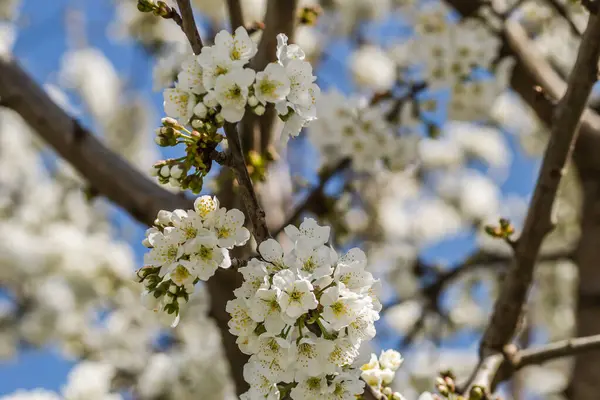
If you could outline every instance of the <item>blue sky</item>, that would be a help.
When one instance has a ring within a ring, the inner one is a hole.
[[[133,85],[154,100],[157,109],[161,109],[161,95],[151,91],[151,63],[141,50],[127,43],[115,43],[106,37],[107,26],[113,18],[114,11],[109,1],[24,0],[19,24],[22,28],[15,47],[16,56],[33,76],[41,82],[55,82],[61,55],[67,48],[67,38],[64,21],[66,11],[71,7],[79,7],[86,16],[85,26],[87,41],[91,46],[100,48],[115,65],[119,72],[125,76],[131,76],[132,67],[136,72]],[[73,363],[61,358],[56,349],[24,350],[15,359],[0,363],[0,396],[18,389],[41,387],[58,391]],[[511,147],[515,150],[509,178],[500,186],[504,193],[514,193],[520,195],[528,195],[536,177],[538,162],[521,154],[514,137],[509,136]],[[352,90],[349,72],[342,67],[351,49],[347,43],[339,41],[332,43],[330,61],[323,62],[319,71],[319,79],[322,86],[335,85],[347,92]],[[426,249],[424,257],[431,260],[445,259],[449,264],[458,261],[474,247],[473,234],[465,234]],[[389,21],[376,28],[368,27],[366,31],[379,37],[384,43],[392,36],[405,34],[404,30],[396,24]],[[475,338],[462,336],[446,344],[452,346],[463,346]],[[141,249],[138,241],[134,247]],[[301,146],[301,141],[296,145]]]

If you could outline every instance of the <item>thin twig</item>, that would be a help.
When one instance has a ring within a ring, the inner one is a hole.
[[[258,244],[271,237],[265,219],[265,213],[259,202],[250,177],[248,173],[245,159],[236,125],[226,122],[224,127],[231,153],[232,163],[232,168],[238,182],[245,208],[252,225],[255,238]]]
[[[231,26],[231,30],[234,31],[239,27],[244,25],[243,11],[240,0],[227,0],[228,9],[229,13]]]
[[[183,31],[188,39],[189,43],[190,43],[195,54],[200,54],[203,47],[203,43],[196,25],[194,17],[192,8],[189,0],[177,0],[178,7],[180,11],[182,22],[181,26]]]
[[[529,365],[540,364],[560,357],[571,356],[584,352],[595,350],[600,350],[600,335],[596,335],[586,337],[569,339],[549,344],[541,347],[530,349],[525,349],[518,352],[511,361],[514,369],[519,369]]]
[[[306,210],[316,201],[320,198],[326,185],[330,180],[333,177],[338,173],[350,165],[350,159],[343,159],[338,164],[331,168],[327,169],[321,174],[318,185],[314,187],[302,202],[293,211],[282,225],[273,231],[273,237],[277,237],[283,230],[287,226],[294,223],[300,216]]]

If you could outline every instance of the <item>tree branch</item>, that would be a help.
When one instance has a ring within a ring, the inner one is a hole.
[[[579,29],[575,24],[573,20],[570,16],[567,7],[563,4],[562,4],[557,0],[546,0],[549,4],[555,11],[559,15],[566,21],[570,28],[573,34],[581,37],[582,33]]]
[[[310,193],[305,198],[295,209],[281,226],[276,229],[273,234],[273,237],[277,237],[284,229],[287,226],[295,223],[302,213],[311,207],[314,203],[318,201],[323,193],[324,188],[331,178],[346,168],[350,165],[350,159],[343,159],[336,165],[323,171],[320,177],[318,185],[311,189]]]
[[[265,18],[265,28],[262,35],[262,38],[259,44],[257,54],[251,62],[252,68],[258,71],[263,70],[269,62],[275,60],[276,56],[276,44],[277,46],[276,36],[280,33],[285,33],[292,41],[294,31],[297,6],[298,0],[268,0]]]
[[[518,369],[535,364],[540,364],[558,358],[575,355],[583,352],[600,350],[600,335],[588,336],[590,337],[573,338],[549,344],[538,348],[521,350],[513,357],[511,361],[513,368]]]
[[[533,276],[534,267],[543,239],[553,228],[552,212],[560,181],[566,170],[567,164],[577,139],[580,118],[586,108],[586,104],[593,86],[597,80],[597,65],[600,54],[600,23],[596,17],[591,15],[580,46],[576,62],[570,76],[567,91],[557,106],[554,125],[551,130],[549,142],[542,163],[541,169],[521,236],[516,244],[515,253],[515,261],[508,273],[495,306],[490,323],[484,335],[481,346],[481,353],[485,355],[500,350],[509,343],[515,331]]]
[[[189,209],[193,208],[193,201],[166,191],[137,171],[128,163],[101,143],[93,134],[68,115],[52,101],[43,89],[14,61],[0,57],[0,104],[17,112],[29,125],[36,132],[83,176],[95,190],[122,208],[141,223],[151,227],[159,210]],[[242,370],[237,357],[239,352],[234,338],[228,331],[229,316],[224,307],[232,294],[228,288],[240,286],[234,269],[220,271],[206,283],[211,297],[209,315],[215,319],[223,339],[223,343],[232,374],[236,380],[236,384],[243,383]]]
[[[137,171],[128,163],[101,143],[93,134],[64,112],[15,61],[0,57],[0,105],[13,109],[45,140],[65,159],[74,166],[97,192],[101,193],[110,200],[124,209],[136,219],[147,225],[152,225],[159,210],[188,209],[193,207],[192,201],[166,191]]]
[[[234,31],[239,27],[244,25],[243,11],[240,0],[227,0],[227,4],[229,13],[231,26],[231,30]]]
[[[258,244],[271,237],[265,219],[265,213],[259,202],[250,177],[248,173],[245,159],[236,125],[226,122],[224,127],[229,146],[231,150],[232,167],[240,188],[242,199],[253,228],[253,232]]]
[[[192,47],[195,54],[200,54],[203,46],[202,40],[199,34],[195,21],[192,8],[189,0],[177,0],[177,4],[179,8],[182,21],[181,27],[187,38]]]

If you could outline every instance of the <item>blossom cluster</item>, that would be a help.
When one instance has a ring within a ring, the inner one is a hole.
[[[210,168],[210,158],[206,158],[224,138],[216,131],[226,123],[238,123],[248,110],[259,116],[264,114],[268,105],[273,105],[280,118],[285,122],[281,139],[285,143],[290,136],[297,136],[305,125],[316,118],[316,103],[320,90],[316,83],[311,64],[304,60],[305,55],[298,45],[288,45],[288,39],[283,33],[277,36],[277,61],[269,63],[262,71],[257,72],[248,65],[257,52],[257,46],[244,27],[239,27],[232,36],[227,30],[216,34],[214,46],[204,46],[199,55],[188,56],[182,64],[175,87],[164,90],[164,112],[175,121],[163,121],[163,126],[156,131],[156,142],[162,146],[174,146],[181,143],[186,145],[187,157],[159,162],[154,167],[154,175],[160,176],[160,182],[198,191],[203,178]],[[193,167],[197,170],[188,177],[189,172]]]
[[[353,168],[358,171],[372,171],[382,165],[397,161],[399,153],[406,147],[406,137],[401,137],[396,133],[396,129],[388,120],[383,109],[371,106],[359,98],[347,98],[340,92],[333,90],[321,95],[319,102],[319,119],[312,123],[308,134],[311,142],[322,154],[326,154],[328,162],[347,158],[351,159]],[[402,120],[405,126],[409,126],[407,119],[412,117],[403,112]],[[407,103],[406,111],[411,111]]]
[[[160,211],[153,227],[146,231],[146,238],[142,244],[151,249],[144,257],[145,266],[138,271],[138,276],[146,288],[143,297],[147,306],[156,311],[162,310],[175,316],[175,325],[179,322],[180,305],[189,301],[189,296],[194,290],[194,285],[200,280],[205,281],[215,274],[218,268],[227,269],[232,265],[228,250],[245,244],[250,237],[250,232],[244,226],[244,214],[238,209],[229,210],[220,206],[217,197],[203,196],[195,200],[193,210]]]
[[[379,399],[404,400],[399,392],[393,392],[389,386],[393,380],[396,372],[404,361],[400,353],[394,350],[387,350],[381,352],[379,359],[376,354],[372,354],[369,362],[361,367],[362,372],[361,377],[371,388],[375,396]]]
[[[315,220],[307,218],[298,228],[289,224],[284,231],[294,246],[286,251],[278,241],[270,238],[259,245],[260,257],[252,259],[240,271],[244,278],[242,286],[235,290],[235,299],[228,302],[225,310],[232,315],[228,325],[232,334],[238,337],[237,342],[243,352],[252,356],[244,368],[244,376],[251,388],[242,398],[249,400],[289,396],[293,399],[352,399],[363,391],[364,383],[359,380],[360,371],[353,367],[361,342],[372,339],[375,334],[374,321],[378,320],[381,305],[375,295],[379,283],[366,269],[366,256],[359,248],[353,248],[341,257],[325,243],[329,240],[330,228],[318,225]]]

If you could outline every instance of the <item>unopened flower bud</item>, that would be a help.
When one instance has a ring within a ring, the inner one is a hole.
[[[173,165],[170,170],[170,176],[176,179],[182,178],[181,177],[183,173],[183,169],[180,166],[176,164],[177,165]]]
[[[471,390],[469,394],[469,400],[481,400],[485,398],[485,393],[483,389],[479,386],[474,386]]]
[[[151,1],[147,0],[138,0],[137,7],[140,12],[150,12],[154,10],[155,6]]]
[[[384,384],[388,384],[392,382],[395,376],[395,372],[390,369],[386,368],[386,369],[381,370],[380,375],[381,373],[381,377]]]
[[[172,177],[170,178],[169,179],[169,183],[172,187],[176,188],[180,187],[180,183],[179,180]]]
[[[258,106],[254,108],[254,112],[256,115],[261,116],[265,113],[265,107],[261,105],[258,105]]]
[[[180,296],[182,297],[177,297],[177,301],[179,305],[183,305],[187,302],[185,298],[186,297]]]
[[[254,96],[250,96],[247,101],[249,106],[252,107],[256,107],[258,104],[258,99]]]
[[[169,288],[169,292],[174,294],[176,293],[178,288],[177,287],[176,285],[172,284],[171,285]]]
[[[198,129],[202,127],[203,126],[203,122],[201,120],[197,119],[193,119],[191,122],[192,127],[196,129]]]
[[[161,176],[166,178],[170,176],[170,170],[169,166],[165,165],[163,166],[162,166],[160,170],[160,174]]]
[[[389,387],[385,387],[382,392],[385,396],[389,396],[388,397],[392,395],[392,393],[393,393],[391,388]]]
[[[398,392],[395,392],[391,395],[391,399],[394,400],[405,400],[403,396]]]
[[[218,102],[215,95],[213,93],[209,93],[203,98],[203,102],[206,107],[211,108],[216,107],[218,104]]]
[[[176,129],[182,129],[182,127],[176,119],[169,117],[165,117],[161,119],[161,123],[166,127],[170,127]]]
[[[141,296],[141,302],[143,306],[147,309],[157,311],[160,300],[153,295],[154,294],[147,291],[144,291]]]
[[[162,146],[163,144],[163,140],[160,136],[156,136],[154,141],[157,145]]]
[[[170,224],[171,223],[171,219],[172,213],[169,211],[164,210],[160,210],[157,215],[157,220],[160,225],[164,225],[165,226]]]
[[[151,167],[149,171],[148,171],[150,176],[154,177],[158,176],[158,172],[159,172],[157,168],[155,167]]]
[[[223,124],[224,122],[224,118],[221,113],[219,113],[215,115],[215,121],[219,124]]]
[[[144,238],[146,239],[143,239],[142,243],[146,248],[150,248],[153,246],[150,243],[148,238]]]
[[[194,107],[193,111],[195,115],[202,119],[206,118],[207,112],[208,111],[206,105],[201,102],[200,102]]]

